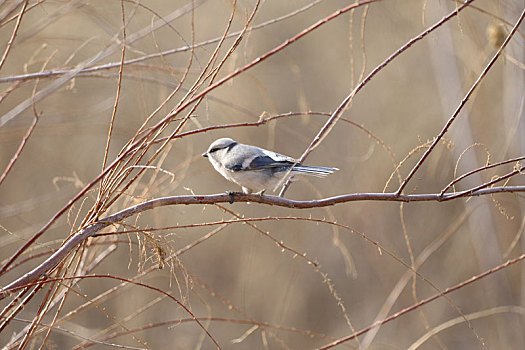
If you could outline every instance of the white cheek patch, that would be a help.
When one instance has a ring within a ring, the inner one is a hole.
[[[218,171],[220,171],[221,167],[220,163],[215,159],[213,157],[209,157],[210,161],[215,169]]]

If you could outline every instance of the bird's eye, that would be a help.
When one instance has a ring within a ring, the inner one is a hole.
[[[221,148],[216,147],[211,149],[210,149],[208,153],[213,153],[219,150]]]

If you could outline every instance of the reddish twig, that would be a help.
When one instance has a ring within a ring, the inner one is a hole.
[[[376,327],[380,326],[393,320],[428,303],[470,284],[496,272],[509,266],[525,259],[525,253],[515,258],[508,261],[471,278],[444,290],[440,293],[436,294],[402,310],[380,321],[376,322],[369,326],[353,334],[326,345],[319,348],[319,350],[329,349],[333,347],[355,338],[367,332]]]
[[[313,338],[315,337],[329,340],[335,338],[327,335],[293,327],[288,327],[280,325],[277,325],[265,322],[260,322],[250,319],[236,319],[220,317],[199,317],[198,320],[203,321],[211,321],[221,323],[226,323],[257,326],[263,328],[269,328],[291,333],[298,334]],[[125,331],[115,332],[101,339],[100,342],[105,342],[129,334],[137,332],[142,332],[146,330],[155,328],[178,325],[179,324],[195,321],[192,319],[185,318],[187,319],[179,319],[152,323]],[[79,347],[80,350],[95,345],[100,341],[89,340],[87,340],[93,343],[88,343],[83,346]]]
[[[36,115],[31,125],[28,129],[17,150],[11,159],[9,163],[4,171],[0,177],[0,185],[1,185],[13,167],[15,163],[19,157],[27,142],[39,120],[38,115]]]
[[[208,40],[195,44],[173,49],[171,49],[142,56],[124,61],[124,65],[130,65],[156,58],[189,51],[219,42],[222,37],[223,36]],[[44,78],[63,75],[71,72],[71,69],[54,69],[41,72],[31,73],[6,77],[0,77],[0,83],[15,81],[23,81],[31,79]],[[277,18],[271,19],[267,21],[248,28],[247,33],[279,22],[280,22],[303,12],[309,9],[323,0],[316,0],[299,9]],[[94,72],[102,70],[106,70],[116,68],[120,66],[120,62],[113,62],[105,64],[84,68],[79,72],[84,73]],[[227,39],[238,36],[242,31],[237,31],[231,33],[226,36]],[[142,4],[139,5],[142,7],[147,8]]]
[[[458,193],[448,195],[445,200],[451,200],[459,197],[463,197],[469,194],[470,193],[481,190],[481,189],[486,188],[496,183],[509,178],[513,176],[524,172],[525,170],[525,166],[516,169],[502,176],[500,176],[492,180],[472,188]],[[506,186],[502,186],[503,188]]]
[[[102,170],[105,168],[109,151],[109,148],[116,115],[118,107],[121,90],[123,69],[126,50],[126,26],[124,6],[123,1],[121,1],[122,32],[122,43],[121,58],[118,75],[117,87],[116,94],[111,117],[109,127],[106,145],[103,161]]]
[[[133,215],[162,206],[175,205],[195,205],[225,203],[231,202],[231,194],[176,196],[158,198],[130,207],[103,219],[83,229],[75,234],[44,262],[32,270],[6,286],[0,290],[0,300],[6,297],[9,290],[35,281],[52,269],[78,245],[86,239],[93,236],[106,227],[119,222]],[[399,195],[395,193],[363,193],[342,195],[318,200],[306,201],[297,201],[276,196],[238,193],[234,197],[236,202],[251,202],[297,209],[304,209],[329,206],[347,202],[368,200],[405,202],[424,201],[444,201],[450,198],[468,197],[501,193],[525,192],[525,186],[504,186],[487,188],[473,191],[469,190],[452,195],[428,194]]]
[[[519,26],[525,17],[525,10],[524,10],[508,35],[503,43],[480,74],[467,93],[460,102],[458,106],[441,131],[430,146],[412,169],[399,188],[396,193],[400,195],[410,180],[428,157],[438,143],[443,137],[457,117],[473,93],[480,84],[483,79],[499,57],[501,53],[513,36]],[[467,1],[457,9],[458,13],[463,7],[471,1]]]
[[[177,303],[181,307],[185,310],[206,334],[213,342],[219,350],[220,348],[218,343],[208,331],[194,314],[181,302],[170,294],[166,292],[159,288],[155,287],[139,282],[128,279],[122,277],[107,275],[93,274],[91,275],[85,275],[62,277],[58,278],[54,278],[43,281],[39,281],[31,283],[25,286],[21,286],[13,289],[12,291],[28,287],[32,285],[40,286],[44,283],[48,283],[61,282],[65,280],[71,280],[93,278],[105,278],[114,279],[123,282],[136,285],[142,287],[155,291],[166,296]]]
[[[17,33],[21,23],[22,18],[26,10],[28,4],[28,0],[25,0],[22,6],[22,8],[17,18],[17,20],[11,36],[7,44],[6,48],[2,57],[0,60],[0,70],[1,70],[9,53]]]
[[[386,66],[415,43],[421,40],[426,36],[431,33],[452,18],[459,14],[459,12],[468,6],[473,0],[467,0],[463,4],[421,33],[407,42],[407,43],[397,50],[368,74],[350,93],[340,104],[328,120],[319,131],[305,151],[302,156],[298,159],[298,163],[302,163],[313,150],[331,130],[335,124],[340,118],[343,113],[347,108],[355,95],[379,72]],[[283,186],[279,196],[283,196],[287,189],[291,183],[291,179],[288,179]]]
[[[11,159],[3,174],[0,177],[0,186],[14,165],[15,162],[17,161],[29,138],[33,132],[38,122],[39,122],[40,116],[36,110],[35,103],[33,103],[32,106],[34,117],[33,123],[32,123],[21,142],[19,147]],[[44,63],[42,67],[42,71],[45,68],[54,54],[51,54],[48,58]],[[38,78],[34,86],[32,96],[34,98],[38,84],[40,80]]]
[[[56,220],[60,217],[78,200],[105,176],[126,157],[130,154],[133,149],[140,145],[151,135],[156,132],[179,113],[212,91],[238,75],[244,72],[277,53],[322,25],[347,12],[354,8],[381,0],[367,0],[360,3],[350,5],[317,22],[281,44],[264,54],[258,57],[251,62],[229,74],[206,88],[188,100],[153,126],[150,130],[132,143],[127,150],[123,152],[103,171],[98,175],[66,204],[58,211],[52,217],[44,226],[22,245],[8,260],[0,269],[0,275],[4,273],[6,268],[11,264],[31,245],[45,232],[53,225]],[[89,64],[89,61],[81,65],[71,73],[49,85],[45,91],[59,86],[82,70],[81,69]],[[43,94],[45,90],[41,90],[39,94]],[[139,37],[141,33],[137,33],[135,36]],[[14,109],[22,108],[20,105]],[[99,59],[100,55],[95,58]]]
[[[444,195],[445,192],[454,185],[463,179],[473,174],[492,168],[500,166],[506,164],[516,162],[518,162],[525,159],[525,156],[521,156],[523,157],[519,157],[511,159],[488,165],[475,169],[464,174],[460,176],[452,181],[446,186],[443,189],[440,193],[440,195]]]

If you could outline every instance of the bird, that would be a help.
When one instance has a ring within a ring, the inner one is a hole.
[[[262,195],[267,190],[275,191],[278,186],[294,176],[296,174],[301,174],[319,177],[324,177],[340,169],[332,167],[310,166],[303,165],[294,158],[251,145],[243,144],[236,141],[230,138],[221,138],[211,143],[207,150],[202,156],[208,158],[215,170],[228,180],[237,184],[242,187],[242,192],[246,194],[256,193]]]

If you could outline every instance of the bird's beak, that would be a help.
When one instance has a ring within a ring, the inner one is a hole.
[[[206,152],[205,151],[202,155],[202,156],[207,158],[208,157],[208,153]]]

